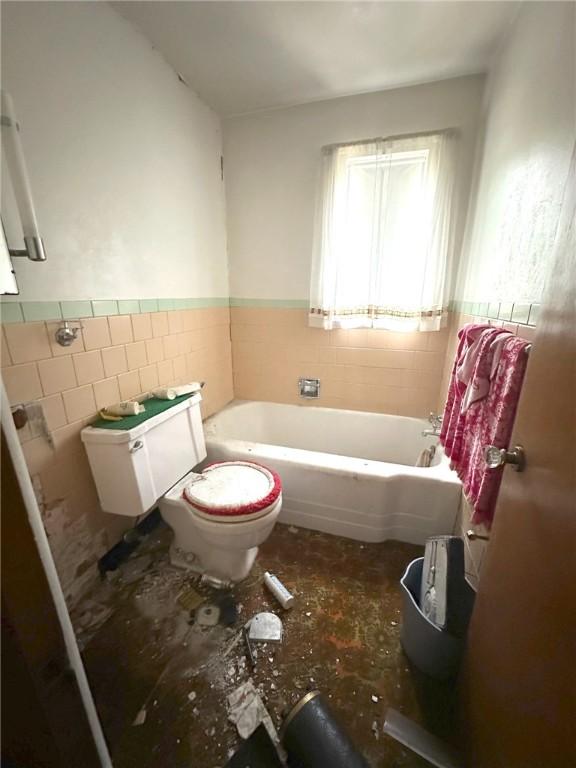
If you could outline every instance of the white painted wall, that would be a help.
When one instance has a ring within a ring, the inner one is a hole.
[[[530,2],[523,5],[491,75],[487,90],[487,113],[483,152],[479,169],[476,200],[469,219],[467,257],[460,278],[459,296],[470,301],[532,302],[540,299],[555,232],[573,144],[576,136],[575,73],[575,4],[571,2]]]
[[[48,255],[45,265],[15,260],[21,297],[24,301],[92,298],[203,297],[228,296],[224,193],[220,172],[221,136],[219,118],[183,84],[147,40],[105,2],[2,3],[2,86],[12,94],[22,129],[22,136],[38,215]]]
[[[459,158],[459,196],[460,209],[457,226],[457,242],[461,240],[472,170],[478,118],[481,105],[484,81],[483,76],[471,76],[411,87],[318,102],[295,107],[230,118],[224,122],[225,167],[231,296],[241,298],[306,300],[309,295],[309,286],[315,199],[321,147],[329,143],[452,127],[460,129]]]

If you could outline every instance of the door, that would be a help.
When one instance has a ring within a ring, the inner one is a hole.
[[[101,764],[86,715],[84,705],[73,674],[69,669],[67,651],[51,593],[28,518],[20,487],[3,430],[1,442],[2,513],[1,538],[2,580],[2,684],[1,709],[2,743],[1,754],[2,766],[17,768],[99,768]]]
[[[522,474],[506,467],[469,633],[469,645],[463,673],[462,708],[470,768],[568,768],[576,765],[576,382],[576,215],[575,159],[574,155],[557,236],[552,268],[523,387],[511,444],[524,446],[527,464]]]

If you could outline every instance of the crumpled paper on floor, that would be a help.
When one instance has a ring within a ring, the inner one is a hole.
[[[227,697],[229,716],[229,720],[235,724],[240,736],[245,739],[249,738],[259,725],[263,724],[275,745],[279,746],[279,739],[276,729],[266,708],[251,678]]]

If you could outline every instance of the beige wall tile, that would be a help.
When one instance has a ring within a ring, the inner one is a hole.
[[[45,419],[49,430],[52,431],[67,424],[67,419],[61,394],[57,394],[42,399],[39,401],[42,407]]]
[[[175,335],[163,337],[162,341],[163,345],[163,355],[165,359],[174,358],[178,356],[180,352],[179,341],[178,337]]]
[[[141,385],[141,392],[146,393],[159,386],[159,382],[157,364],[153,364],[140,369],[139,373]]]
[[[125,345],[125,347],[127,358],[128,370],[134,370],[146,366],[148,362],[146,352],[146,345],[144,341],[140,341]]]
[[[80,438],[80,433],[86,425],[86,420],[82,419],[55,430],[52,434],[52,438],[54,441],[54,447],[57,452],[59,461],[64,457],[71,456],[77,453],[85,453],[84,446]]]
[[[532,342],[536,335],[536,328],[531,326],[519,325],[518,328],[518,336],[519,336],[527,341]]]
[[[185,356],[179,356],[173,360],[174,370],[174,379],[177,383],[181,384],[186,382],[187,378],[186,360]]]
[[[442,376],[442,370],[423,371],[411,369],[401,370],[401,379],[399,383],[400,386],[416,388],[433,388],[438,389],[440,385]]]
[[[36,363],[30,363],[2,369],[2,376],[10,403],[15,404],[26,402],[42,398],[43,392]]]
[[[336,364],[337,360],[337,349],[332,347],[318,347],[318,362],[325,363]]]
[[[102,358],[106,377],[110,377],[118,374],[127,372],[128,370],[126,351],[122,345],[118,347],[111,347],[102,350]]]
[[[118,375],[118,383],[120,391],[121,400],[127,400],[135,397],[140,394],[141,388],[140,379],[138,371],[130,371],[130,372]]]
[[[338,364],[394,368],[407,368],[412,367],[413,355],[416,353],[409,351],[405,351],[357,348],[338,348],[337,359]]]
[[[163,339],[158,338],[145,341],[146,347],[147,360],[149,364],[160,361],[164,359],[164,352],[162,340]]]
[[[166,335],[169,333],[168,318],[166,312],[156,312],[151,314],[152,333],[153,337],[161,337]]]
[[[352,378],[359,383],[374,385],[399,387],[406,386],[405,379],[405,369],[397,368],[365,367],[354,367],[351,372]]]
[[[104,377],[104,370],[101,353],[97,350],[73,355],[73,362],[76,374],[78,384],[82,385],[98,381]]]
[[[429,334],[424,332],[405,332],[377,331],[372,330],[368,332],[372,337],[377,338],[376,334],[381,333],[382,345],[388,349],[407,350],[418,350],[425,351],[428,347],[428,338]]]
[[[49,360],[43,360],[38,363],[38,369],[44,395],[51,395],[77,386],[77,382],[74,367],[71,356],[66,357],[56,358]]]
[[[197,328],[192,331],[188,332],[187,337],[189,348],[191,350],[199,349],[206,346],[206,332],[204,328]]]
[[[132,326],[133,330],[133,336],[135,341],[143,340],[152,338],[152,332],[151,317],[149,313],[143,313],[136,315],[131,315]]]
[[[58,500],[66,498],[74,488],[90,488],[93,482],[91,472],[85,452],[63,456],[56,455],[55,460],[48,470],[40,473],[41,483],[45,501],[50,504]]]
[[[195,322],[196,314],[195,310],[183,310],[181,314],[182,320],[183,331],[189,331],[195,327]]]
[[[73,422],[94,415],[97,409],[93,389],[91,385],[87,385],[79,388],[69,390],[63,393],[63,399],[68,421]]]
[[[420,416],[436,407],[444,364],[444,357],[450,334],[449,327],[438,332],[414,333],[398,333],[369,329],[338,330],[329,332],[307,327],[307,311],[245,308],[231,308],[232,352],[235,396],[251,399],[265,399],[282,402],[302,402],[295,393],[297,377],[303,375],[321,378],[322,396],[315,404]],[[209,354],[223,346],[223,338],[204,333],[211,343]]]
[[[11,358],[14,364],[29,362],[52,357],[52,354],[45,323],[41,322],[35,322],[33,323],[21,323],[9,324],[4,327],[7,342],[10,352]]]
[[[430,412],[436,410],[438,391],[437,387],[432,388],[403,388],[399,391],[398,402],[400,415],[404,415],[423,418],[426,418]]]
[[[201,380],[201,363],[200,356],[198,352],[192,352],[185,355],[186,361],[187,376],[189,380]]]
[[[260,346],[271,359],[294,361],[305,363],[317,363],[319,360],[319,347],[312,345],[290,345],[279,347],[267,344]]]
[[[448,326],[445,328],[435,332],[431,332],[424,334],[427,338],[428,343],[427,347],[428,351],[445,353],[450,331]]]
[[[98,409],[118,403],[121,399],[121,396],[118,381],[116,377],[112,377],[97,382],[93,384],[95,402]]]
[[[55,452],[45,437],[39,437],[31,440],[24,444],[22,448],[28,469],[31,474],[37,474],[48,469],[54,464],[55,456]]]
[[[157,364],[158,370],[159,384],[162,386],[172,384],[174,380],[174,375],[173,364],[172,360],[165,360]]]
[[[97,493],[93,480],[89,479],[86,483],[81,486],[74,486],[66,492],[66,502],[67,514],[72,520],[76,520],[84,516],[92,516],[92,524],[96,529],[96,521],[94,517],[101,519],[101,515]]]
[[[184,322],[183,311],[175,310],[167,313],[168,319],[168,332],[171,334],[175,334],[180,333],[184,331]]]
[[[244,341],[263,341],[267,340],[268,334],[268,326],[260,325],[235,324],[231,329],[231,334],[233,342]]]
[[[112,345],[121,345],[131,343],[133,340],[133,335],[131,319],[129,315],[121,315],[119,316],[112,316],[108,317],[108,321],[110,332],[111,341]]]
[[[107,317],[101,317],[99,318],[88,318],[82,320],[84,345],[87,351],[109,347],[111,344],[111,340]]]
[[[340,329],[328,331],[328,337],[330,346],[339,347],[344,347],[349,345],[347,343],[349,331]]]
[[[85,453],[84,447],[81,441],[80,434],[85,425],[85,420],[78,420],[54,431],[52,436],[54,441],[54,446],[60,459],[79,453]]]
[[[12,365],[12,361],[5,335],[4,327],[0,327],[0,339],[1,343],[0,354],[0,366],[5,367]]]
[[[193,348],[191,342],[191,332],[186,332],[177,335],[177,341],[179,353],[180,355],[184,355],[192,351]]]
[[[441,371],[444,363],[444,355],[438,352],[429,352],[417,351],[413,353],[413,357],[409,366],[406,366],[417,370],[428,371]]]

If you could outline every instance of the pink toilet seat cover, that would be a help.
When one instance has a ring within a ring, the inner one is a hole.
[[[256,514],[273,505],[280,495],[282,490],[280,477],[276,472],[255,462],[231,461],[214,463],[205,468],[200,479],[196,479],[184,489],[183,496],[194,508],[207,515],[218,517],[236,518]]]

